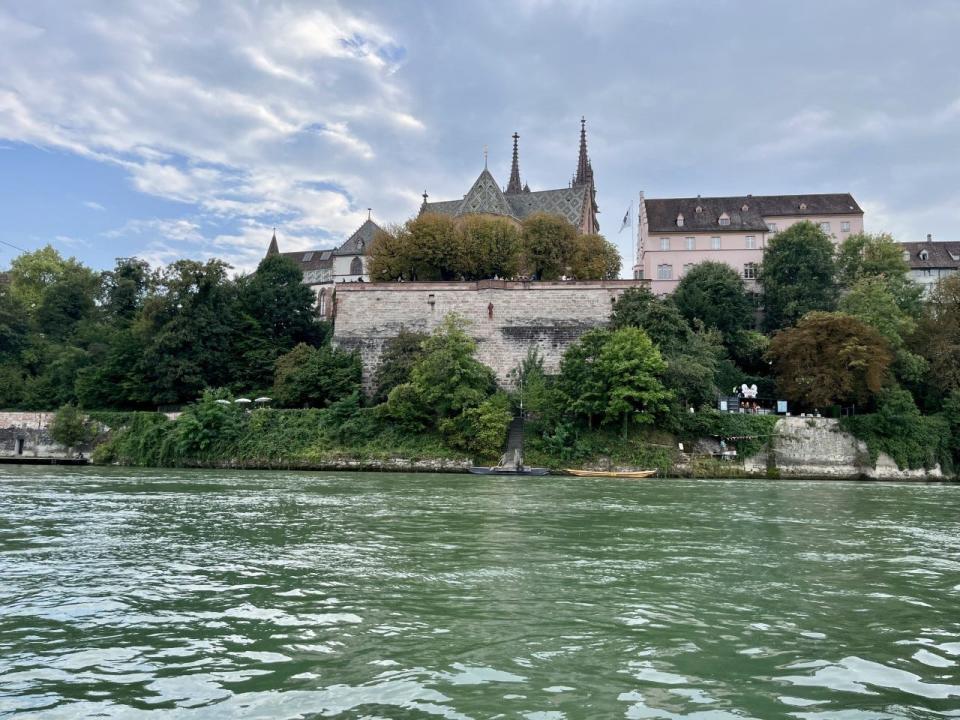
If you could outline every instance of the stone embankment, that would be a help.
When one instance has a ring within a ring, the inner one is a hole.
[[[767,450],[744,461],[744,471],[753,474],[768,474],[768,470],[775,470],[780,477],[794,477],[893,480],[945,480],[939,465],[931,469],[899,469],[895,461],[884,453],[880,453],[874,466],[866,444],[840,429],[838,420],[823,418],[784,417],[777,422],[773,441]]]

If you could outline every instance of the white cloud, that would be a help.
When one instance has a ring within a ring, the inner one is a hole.
[[[101,212],[105,211],[107,209],[103,205],[97,202],[93,201],[84,201],[83,205],[89,209]]]
[[[403,54],[389,30],[349,10],[334,5],[324,8],[266,4],[243,6],[224,1],[198,4],[166,0],[137,5],[60,13],[57,5],[38,3],[0,11],[0,138],[69,151],[124,168],[137,191],[198,206],[199,218],[206,212],[258,232],[260,222],[281,220],[298,238],[344,236],[360,223],[367,205],[382,208],[385,214],[408,213],[412,207],[387,188],[405,181],[384,182],[392,171],[366,172],[384,144],[425,129],[395,72]],[[228,252],[232,234],[203,239],[211,249]],[[234,242],[248,242],[247,228]]]

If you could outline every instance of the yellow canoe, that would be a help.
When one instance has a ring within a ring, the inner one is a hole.
[[[623,478],[647,478],[655,475],[656,470],[647,470],[631,472],[600,471],[598,470],[587,470],[565,469],[566,472],[572,475],[580,477],[600,477]]]

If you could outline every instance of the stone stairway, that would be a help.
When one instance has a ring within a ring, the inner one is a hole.
[[[522,458],[524,426],[522,418],[518,417],[514,417],[509,427],[507,441],[503,458],[503,464],[508,465],[514,463],[518,452]]]

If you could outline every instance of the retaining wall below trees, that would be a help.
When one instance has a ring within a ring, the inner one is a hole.
[[[494,370],[499,384],[510,386],[509,372],[520,364],[531,348],[536,348],[544,360],[545,371],[557,373],[562,353],[584,333],[608,323],[613,304],[627,288],[645,285],[645,281],[628,280],[561,282],[521,282],[488,280],[475,282],[397,283],[343,283],[336,287],[334,343],[342,348],[359,351],[362,359],[364,387],[372,391],[372,378],[385,344],[403,329],[430,333],[451,312],[468,319],[467,333],[477,341],[477,358]]]

